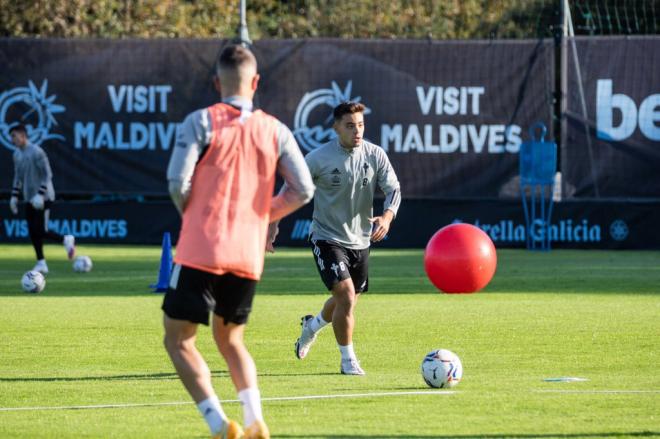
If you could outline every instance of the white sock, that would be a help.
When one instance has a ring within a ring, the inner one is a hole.
[[[221,406],[217,395],[213,395],[205,400],[197,404],[198,409],[203,416],[208,425],[212,435],[220,432],[224,423],[227,421],[227,417]]]
[[[351,359],[356,360],[356,358],[353,347],[353,346],[352,342],[351,344],[345,346],[339,345],[338,346],[341,353],[342,360],[346,360]]]
[[[243,409],[244,417],[244,426],[248,426],[257,421],[263,421],[263,417],[261,403],[260,392],[257,387],[248,387],[237,393]]]
[[[325,321],[322,316],[322,312],[319,312],[319,314],[311,320],[309,324],[309,328],[315,333],[319,331],[324,327],[330,323],[326,321]]]
[[[36,261],[38,262],[36,263],[41,264],[46,264],[46,260],[44,259],[40,259]]]

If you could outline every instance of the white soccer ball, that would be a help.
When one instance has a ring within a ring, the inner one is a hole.
[[[22,287],[25,292],[34,293],[38,293],[44,290],[46,282],[45,277],[39,272],[31,270],[27,272],[22,276],[21,283]]]
[[[88,256],[82,255],[76,257],[73,263],[73,270],[78,273],[86,273],[91,271],[93,266],[91,258]]]
[[[446,349],[438,349],[430,352],[426,355],[421,365],[421,370],[423,378],[427,385],[434,388],[450,388],[455,386],[461,381],[463,373],[462,363],[456,354]]]

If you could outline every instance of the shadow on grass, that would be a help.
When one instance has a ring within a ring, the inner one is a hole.
[[[71,382],[94,381],[124,381],[175,380],[179,379],[175,372],[160,372],[162,373],[138,374],[131,374],[100,376],[61,377],[0,377],[0,382]],[[338,376],[338,373],[326,372],[319,372],[315,373],[259,373],[258,377],[274,377],[297,376]],[[212,377],[229,377],[228,371],[218,370],[211,373]]]
[[[518,434],[514,433],[508,434],[497,434],[491,435],[487,434],[479,435],[406,435],[359,435],[313,435],[312,438],[333,439],[419,439],[447,439],[451,438],[460,439],[532,439],[559,438],[606,438],[629,437],[656,437],[660,436],[660,432],[648,431],[639,431],[637,432],[609,432],[587,433],[572,433],[564,434],[560,433],[528,434]],[[309,435],[288,435],[274,435],[273,438],[309,438]]]
[[[134,374],[108,376],[92,376],[70,377],[0,377],[0,382],[61,382],[96,381],[110,381],[133,380],[171,380],[178,379],[177,373],[173,373]],[[214,372],[212,376],[228,376],[228,372]]]

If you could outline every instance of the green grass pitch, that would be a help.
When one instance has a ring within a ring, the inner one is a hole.
[[[326,328],[304,362],[294,359],[293,347],[302,314],[316,313],[326,297],[308,249],[282,249],[268,257],[245,338],[256,361],[267,422],[275,438],[619,438],[660,436],[660,252],[555,251],[538,254],[521,250],[499,250],[496,276],[483,292],[470,295],[437,294],[424,275],[421,250],[378,250],[372,250],[370,291],[358,301],[354,346],[367,374],[364,378],[339,375],[339,356],[331,329]],[[31,246],[0,244],[0,438],[208,438],[206,425],[180,384],[162,346],[161,295],[151,293],[147,285],[156,281],[160,254],[158,247],[80,245],[77,252],[91,256],[95,266],[90,274],[75,274],[59,246],[46,246],[50,269],[45,291],[35,295],[20,291],[20,275],[34,264]],[[422,357],[435,347],[456,351],[464,364],[464,378],[452,394],[426,388],[419,371]],[[201,328],[198,341],[213,373],[215,387],[229,415],[242,422],[242,413],[224,363],[214,347],[208,328]],[[544,382],[545,377],[581,377],[587,382]]]

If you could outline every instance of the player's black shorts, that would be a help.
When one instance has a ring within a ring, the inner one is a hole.
[[[335,284],[350,277],[352,279],[356,293],[368,292],[368,270],[369,248],[357,250],[349,249],[331,241],[317,240],[311,240],[315,262],[323,282],[329,291]]]
[[[239,277],[230,273],[218,275],[176,264],[173,268],[169,287],[164,297],[162,309],[168,317],[180,320],[185,320],[206,325],[209,325],[209,312],[213,311],[217,315],[223,318],[225,323],[246,324],[251,310],[252,304],[255,293],[257,281]]]

